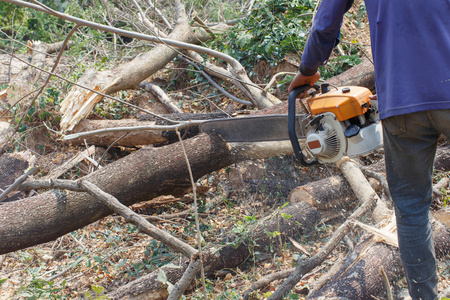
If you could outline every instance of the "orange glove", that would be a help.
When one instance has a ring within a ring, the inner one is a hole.
[[[293,79],[290,84],[288,88],[288,91],[289,93],[295,88],[302,85],[308,84],[312,86],[320,79],[320,73],[318,72],[311,76],[306,76],[299,72]]]

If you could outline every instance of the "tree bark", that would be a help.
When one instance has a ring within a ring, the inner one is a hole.
[[[309,300],[328,299],[331,297],[346,297],[353,300],[359,300],[370,299],[374,296],[378,296],[383,290],[383,279],[380,270],[381,266],[391,280],[403,274],[398,250],[394,247],[379,243],[371,247],[365,253],[365,247],[369,239],[365,239],[356,247],[354,252],[350,254],[342,267],[331,280],[320,289],[306,298]],[[443,258],[450,253],[450,230],[436,220],[433,224],[433,234],[435,238],[435,249],[437,258]]]
[[[24,174],[29,165],[28,161],[21,155],[17,153],[7,154],[0,156],[0,194],[2,194],[2,190],[6,190],[10,185],[14,183],[15,179],[19,178],[20,176]],[[14,201],[20,198],[20,192],[12,192],[2,201]]]
[[[296,203],[302,201],[308,202],[315,207],[322,210],[328,209],[331,207],[339,207],[355,199],[354,193],[344,176],[340,175],[329,177],[324,179],[308,183],[292,190],[288,197],[289,203]],[[380,189],[380,183],[370,180],[371,185],[376,191]]]

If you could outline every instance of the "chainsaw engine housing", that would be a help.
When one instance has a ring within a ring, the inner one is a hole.
[[[307,104],[310,111],[310,115],[305,126],[306,136],[306,151],[313,155],[322,163],[329,163],[336,162],[344,156],[353,157],[370,153],[382,146],[382,138],[381,123],[379,122],[377,105],[376,101],[370,101],[369,96],[373,94],[368,89],[363,87],[350,86],[340,88],[335,91],[325,93],[311,98],[307,100]]]

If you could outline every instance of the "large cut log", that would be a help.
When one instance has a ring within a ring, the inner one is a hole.
[[[319,209],[327,209],[331,207],[336,207],[343,206],[344,204],[355,200],[355,196],[347,180],[341,174],[305,184],[292,190],[288,197],[289,203],[297,203],[301,201],[307,202]],[[370,180],[369,181],[376,192],[380,189],[380,183]]]
[[[348,258],[342,267],[331,280],[320,289],[314,293],[308,296],[308,300],[328,299],[332,297],[345,297],[354,300],[359,300],[370,299],[380,294],[383,290],[383,278],[380,270],[381,266],[391,281],[403,273],[397,248],[380,243],[366,249],[367,239],[359,244]],[[433,222],[433,234],[435,238],[435,247],[437,259],[443,258],[450,253],[450,230],[440,222]]]
[[[342,175],[336,175],[316,181],[305,184],[292,190],[288,197],[289,203],[296,203],[300,201],[305,201],[319,209],[328,209],[328,208],[344,204],[349,201],[354,200],[354,194],[347,181]],[[450,157],[449,146],[438,148],[434,163],[435,169],[444,171],[450,169]],[[369,169],[384,173],[384,160],[380,161],[367,167]],[[381,188],[380,184],[375,180],[368,179],[375,191],[379,191]]]
[[[45,193],[19,201],[3,204],[0,213],[2,224],[0,228],[0,254],[9,252],[53,240],[58,237],[89,224],[112,213],[112,211],[86,193],[69,191],[52,190]],[[181,142],[159,148],[142,149],[88,175],[85,179],[112,195],[126,205],[148,200],[161,195],[183,195],[190,187],[189,175]],[[253,158],[265,158],[277,155],[292,154],[292,148],[289,142],[245,143],[226,143],[220,136],[213,134],[202,134],[183,142],[190,164],[195,179],[236,162]]]
[[[233,268],[241,264],[250,257],[251,251],[266,252],[277,251],[283,247],[287,237],[298,237],[314,227],[321,219],[320,214],[316,209],[307,203],[304,202],[283,208],[278,215],[274,215],[266,218],[248,230],[248,234],[244,237],[230,236],[223,240],[223,244],[230,243],[229,245],[222,246],[216,246],[208,248],[203,252],[205,270],[206,276],[212,276],[216,272],[228,268]],[[167,291],[167,286],[157,280],[160,270],[156,270],[122,287],[108,295],[111,299],[136,299],[133,297],[138,297],[142,299],[166,299]],[[186,260],[181,263],[182,268],[161,268],[165,273],[170,283],[174,284],[179,280],[185,269],[188,263]],[[281,233],[280,239],[271,236],[266,233],[277,231]],[[283,218],[282,215],[290,215],[290,218]],[[243,242],[236,242],[240,238]]]
[[[2,222],[0,229],[0,253],[6,253],[52,240],[58,237],[89,224],[113,212],[86,193],[56,190],[52,190],[45,193],[19,201],[4,203],[0,212],[0,218]],[[183,151],[180,142],[169,146],[153,149],[142,149],[85,177],[90,182],[117,198],[126,205],[148,200],[160,195],[181,195],[190,187],[188,171]],[[183,142],[191,164],[193,174],[196,179],[215,170],[227,166],[236,161],[228,146],[219,136],[203,134]]]

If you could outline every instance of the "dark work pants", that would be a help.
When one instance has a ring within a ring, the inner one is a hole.
[[[383,120],[382,119],[387,178],[390,190],[395,206],[400,255],[403,267],[407,277],[409,293],[412,299],[433,300],[437,299],[437,282],[436,263],[432,233],[429,218],[429,210],[432,199],[432,183],[433,165],[439,136],[442,132],[450,139],[450,110],[432,110],[391,117]]]

